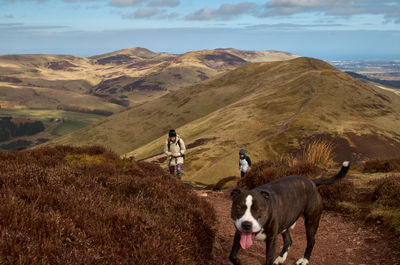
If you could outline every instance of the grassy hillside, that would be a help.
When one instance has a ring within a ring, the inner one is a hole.
[[[131,48],[88,58],[66,55],[8,55],[0,56],[0,116],[4,116],[11,112],[18,113],[14,110],[32,110],[30,119],[33,119],[37,109],[53,111],[62,109],[68,111],[83,113],[82,118],[72,119],[55,129],[50,123],[46,128],[47,135],[46,139],[51,139],[80,129],[92,123],[87,122],[84,113],[101,114],[110,114],[119,112],[132,106],[152,101],[168,93],[196,83],[256,60],[283,60],[296,56],[290,54],[275,52],[242,51],[231,49],[207,50],[190,52],[182,55],[177,55],[165,53],[156,53],[143,48]],[[36,139],[17,139],[35,143]],[[45,139],[40,135],[39,139]],[[23,116],[12,116],[16,118]]]
[[[0,264],[182,264],[211,264],[215,231],[213,225],[215,220],[214,211],[210,205],[201,199],[183,184],[170,177],[158,167],[147,163],[139,163],[129,160],[122,160],[116,155],[100,147],[73,148],[69,147],[57,147],[53,148],[39,148],[31,151],[15,152],[0,151],[0,254]]]
[[[162,97],[150,103],[140,105],[110,118],[85,130],[59,138],[55,143],[70,144],[90,144],[101,143],[121,154],[125,153],[138,159],[153,157],[149,160],[163,161],[162,156],[153,156],[160,153],[168,130],[176,127],[186,143],[192,146],[188,153],[185,167],[186,179],[211,183],[221,178],[236,174],[237,153],[240,148],[245,148],[255,161],[267,157],[296,152],[307,142],[314,138],[320,138],[334,142],[337,160],[344,158],[357,160],[380,156],[390,156],[399,151],[400,132],[400,100],[394,94],[360,82],[322,61],[309,58],[299,58],[289,61],[262,63],[246,65],[202,83]]]
[[[280,52],[244,51],[229,49],[206,50],[190,52],[182,55],[177,55],[165,53],[156,53],[143,48],[131,48],[88,58],[66,55],[8,55],[0,56],[0,84],[2,97],[0,104],[3,108],[45,108],[59,104],[74,104],[78,106],[84,105],[89,108],[117,109],[122,107],[111,103],[122,102],[136,104],[164,94],[168,90],[173,91],[209,78],[219,73],[228,71],[246,63],[257,61],[286,60],[297,56]]]
[[[124,49],[123,50],[108,54],[92,57],[91,58],[94,63],[106,66],[111,66],[119,68],[121,72],[113,72],[113,79],[109,76],[93,89],[92,93],[103,95],[108,95],[111,93],[121,93],[125,94],[129,92],[140,91],[174,91],[183,87],[197,83],[221,73],[226,72],[242,65],[253,62],[287,60],[297,57],[296,55],[280,52],[258,51],[245,51],[230,49],[203,50],[190,52],[180,55],[172,55],[164,53],[154,53],[148,50],[142,48]]]
[[[220,89],[229,84],[242,87],[242,92],[235,102],[183,126],[176,126],[188,144],[200,139],[211,139],[202,145],[191,149],[188,153],[186,167],[187,177],[192,180],[211,183],[220,178],[236,174],[238,150],[244,147],[255,161],[288,153],[296,153],[308,142],[316,138],[330,141],[334,144],[336,159],[360,160],[377,157],[390,157],[396,155],[400,149],[399,121],[400,99],[393,94],[359,82],[345,74],[320,61],[303,58],[287,62],[246,66],[220,78],[214,85]],[[159,152],[166,136],[162,137],[130,153],[138,159],[148,157]],[[157,156],[152,160],[158,160]]]

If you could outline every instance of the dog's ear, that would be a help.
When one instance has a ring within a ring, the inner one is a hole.
[[[239,195],[242,191],[242,189],[238,188],[234,188],[236,189],[233,189],[231,193],[231,197],[233,198]]]
[[[270,194],[266,191],[260,191],[261,195],[266,199],[269,200],[270,198]]]

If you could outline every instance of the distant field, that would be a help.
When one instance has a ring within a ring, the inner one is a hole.
[[[47,121],[51,119],[63,118],[66,120],[74,120],[87,123],[91,123],[96,122],[104,118],[104,116],[93,114],[76,112],[60,110],[52,109],[0,109],[0,117],[4,117],[6,116],[26,118],[30,119],[35,120]]]
[[[80,121],[73,121],[75,120],[69,121],[67,120],[57,126],[51,133],[52,135],[57,136],[62,136],[80,129],[85,127],[85,126],[89,125],[89,123]]]
[[[399,81],[400,83],[400,60],[362,60],[360,61],[335,61],[331,62],[334,66],[343,71],[349,71],[366,76],[368,78],[373,79],[371,81],[382,81],[377,83],[395,88],[400,88]]]
[[[45,126],[45,130],[32,136],[17,137],[2,143],[5,147],[10,146],[16,146],[21,147],[21,143],[24,143],[25,147],[28,148],[56,138],[76,131],[89,125],[100,121],[105,118],[105,116],[93,114],[68,111],[51,109],[0,109],[0,117],[24,118],[38,121],[42,121]]]

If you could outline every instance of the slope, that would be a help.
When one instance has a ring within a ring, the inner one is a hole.
[[[245,64],[257,61],[274,61],[291,59],[297,57],[296,55],[280,52],[258,51],[244,51],[232,49],[223,49],[194,51],[179,55],[174,55],[163,53],[154,53],[148,50],[141,48],[135,48],[133,49],[127,49],[104,55],[91,57],[94,63],[106,66],[120,67],[120,71],[112,73],[94,88],[91,92],[99,95],[122,94],[137,91],[174,91],[183,87],[197,83],[210,78],[218,74],[232,70],[237,67]]]
[[[51,139],[88,125],[87,119],[92,120],[92,117],[80,117],[73,112],[101,114],[108,115],[126,109],[131,105],[137,105],[145,102],[149,102],[172,91],[197,83],[214,76],[226,72],[255,60],[272,60],[285,59],[296,56],[284,53],[276,52],[243,51],[231,49],[207,50],[195,51],[180,55],[153,52],[144,48],[138,47],[86,58],[68,55],[48,55],[44,54],[10,55],[0,56],[0,116],[12,113],[14,118],[33,118],[36,114],[38,109],[47,110],[54,113],[50,119],[57,119],[74,116],[74,120],[68,120],[69,124],[60,126],[68,130],[55,128],[55,124],[46,122],[46,135],[40,135],[41,138]],[[56,109],[69,111],[67,113],[56,113]],[[94,119],[98,121],[103,118],[99,116]]]
[[[333,142],[337,159],[364,160],[369,158],[395,156],[400,150],[400,98],[394,94],[360,82],[322,61],[308,58],[300,58],[289,61],[255,64],[242,67],[201,86],[210,93],[206,102],[199,103],[205,109],[209,110],[208,114],[182,126],[178,123],[165,122],[171,127],[176,127],[191,148],[188,153],[185,169],[188,180],[212,183],[221,178],[237,174],[237,151],[244,147],[255,161],[287,153],[294,154],[307,142],[313,139],[321,139]],[[156,156],[161,151],[165,136],[163,136],[127,154],[137,158],[163,162],[163,155]],[[208,107],[214,97],[219,97],[218,103],[227,102],[223,107],[214,110]],[[176,108],[174,116],[176,121],[180,119],[186,108]],[[196,92],[199,87],[192,87],[192,98],[198,98]],[[189,104],[186,111],[195,109],[196,105]],[[217,94],[217,91],[225,91],[224,95]],[[226,100],[228,93],[231,97],[231,101]],[[169,129],[165,125],[164,134]]]
[[[39,89],[45,90],[42,94],[51,94],[49,98],[44,97],[39,104],[54,105],[54,101],[59,102],[64,98],[53,94],[58,94],[74,92],[86,96],[85,100],[94,95],[91,101],[104,104],[104,108],[112,109],[110,102],[125,106],[142,102],[164,94],[168,91],[173,91],[197,83],[221,73],[226,72],[244,64],[255,61],[286,60],[297,56],[281,52],[255,51],[245,51],[230,49],[225,49],[194,51],[179,55],[164,53],[156,53],[144,48],[137,47],[86,58],[68,55],[48,55],[44,54],[10,55],[0,56],[0,86],[7,90],[8,99],[2,102],[3,105],[19,107],[21,101],[25,102],[26,107],[37,107],[29,95],[31,91]],[[20,92],[12,95],[11,90]],[[27,98],[21,95],[28,94]]]

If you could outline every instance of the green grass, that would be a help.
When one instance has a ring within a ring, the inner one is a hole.
[[[104,116],[94,114],[75,112],[67,111],[52,109],[0,109],[0,117],[4,117],[9,116],[13,117],[26,118],[34,120],[47,121],[50,119],[63,118],[67,120],[73,120],[81,122],[84,122],[88,124],[100,121],[100,120],[104,119]]]
[[[57,136],[62,136],[75,131],[83,128],[90,124],[89,123],[81,121],[71,120],[67,120],[57,126],[51,133],[52,135]]]
[[[400,208],[384,206],[376,203],[377,204],[372,204],[370,207],[370,214],[366,217],[369,219],[382,221],[385,226],[388,229],[400,238]]]
[[[99,122],[105,118],[104,116],[93,114],[67,111],[50,109],[0,109],[0,117],[24,118],[43,122],[45,126],[45,130],[32,136],[23,137],[17,138],[35,143],[44,143],[38,139],[44,139],[51,140],[64,135],[74,132],[94,123]],[[64,119],[63,123],[59,122],[55,122],[55,119]],[[9,144],[13,144],[14,138],[6,143]]]

